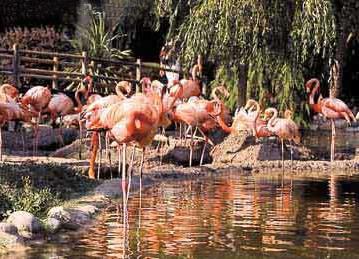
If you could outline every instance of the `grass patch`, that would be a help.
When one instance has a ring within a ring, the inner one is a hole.
[[[61,165],[49,164],[44,164],[24,163],[22,164],[6,164],[0,165],[0,220],[7,217],[11,212],[18,210],[24,210],[34,214],[36,216],[41,218],[45,216],[49,208],[57,205],[67,200],[77,198],[91,190],[98,185],[98,181],[90,180],[81,173],[81,169]]]

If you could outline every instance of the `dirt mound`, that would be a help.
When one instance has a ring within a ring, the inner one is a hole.
[[[241,164],[255,163],[259,161],[277,160],[281,160],[281,144],[279,140],[274,137],[256,140],[250,133],[244,131],[239,133],[230,135],[220,144],[213,149],[211,153],[214,164],[230,163]],[[302,146],[293,145],[293,159],[298,160],[308,160],[313,158],[310,150]],[[285,145],[285,159],[290,159],[290,145]]]

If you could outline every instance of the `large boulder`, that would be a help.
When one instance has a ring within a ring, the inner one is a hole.
[[[70,222],[71,218],[71,216],[69,212],[65,210],[62,206],[52,207],[48,212],[48,218],[53,218],[57,220],[62,224],[66,224],[66,223]]]
[[[281,160],[282,155],[281,152],[281,143],[276,137],[257,139],[252,136],[250,132],[244,131],[229,135],[224,141],[213,149],[211,153],[214,163],[220,164],[235,163],[235,164],[252,165],[259,161]],[[310,150],[300,145],[293,145],[293,160],[307,160],[313,157]],[[285,145],[285,159],[290,159],[290,145]]]
[[[1,222],[0,225],[0,233],[6,233],[14,235],[17,235],[18,233],[18,231],[16,226],[12,224],[4,222]]]
[[[58,219],[52,218],[47,218],[45,221],[45,227],[48,233],[56,233],[61,227],[61,223]]]
[[[28,212],[22,211],[16,211],[9,216],[7,220],[7,223],[12,224],[17,228],[19,234],[24,237],[29,238],[31,238],[33,234],[37,234],[41,232],[43,228],[39,219],[38,219],[32,214]]]

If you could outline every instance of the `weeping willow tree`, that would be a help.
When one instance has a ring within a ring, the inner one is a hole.
[[[186,17],[179,28],[173,27],[177,39],[180,45],[182,59],[184,66],[190,67],[198,54],[202,54],[208,61],[215,62],[220,72],[216,80],[225,80],[231,78],[230,82],[239,86],[229,85],[233,94],[238,94],[237,102],[240,106],[244,104],[246,97],[259,98],[262,103],[275,105],[281,110],[289,108],[301,115],[296,121],[303,122],[303,111],[308,111],[304,94],[304,77],[315,76],[310,72],[318,60],[327,65],[329,60],[334,57],[338,46],[338,5],[329,0],[292,0],[288,1],[280,0],[212,0],[192,1],[168,0],[156,0],[164,10],[172,10],[176,4],[189,9]],[[169,17],[173,20],[177,13],[172,12]]]

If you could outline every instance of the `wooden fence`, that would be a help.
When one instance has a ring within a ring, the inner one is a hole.
[[[21,87],[21,77],[51,80],[53,89],[58,89],[59,81],[80,82],[87,75],[91,75],[98,80],[105,81],[107,85],[123,80],[136,82],[136,92],[140,91],[138,83],[146,70],[153,70],[157,71],[161,70],[180,73],[179,71],[161,68],[159,64],[151,63],[144,63],[139,59],[135,62],[120,60],[107,59],[91,57],[85,52],[80,55],[63,53],[40,51],[19,49],[15,43],[12,49],[0,49],[0,75],[5,75],[13,78],[13,82],[17,87]],[[115,71],[122,68],[126,68],[129,72],[127,76]],[[112,76],[105,72],[111,72]]]

